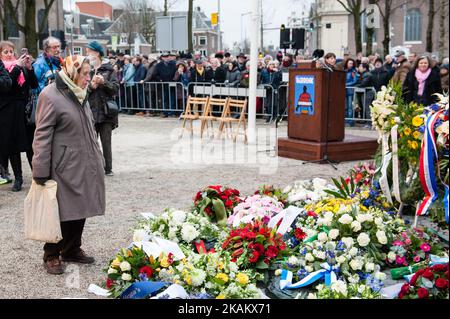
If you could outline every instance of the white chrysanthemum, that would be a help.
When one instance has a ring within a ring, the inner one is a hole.
[[[320,259],[324,260],[326,257],[326,255],[324,251],[314,251],[313,254],[319,259]]]
[[[113,268],[109,268],[107,273],[110,274],[114,274],[118,272],[117,270]]]
[[[299,259],[295,256],[290,256],[288,259],[288,263],[291,265],[295,266],[299,264]]]
[[[384,245],[387,244],[387,237],[384,231],[377,231],[376,234],[377,238],[379,243]]]
[[[348,249],[352,248],[354,244],[354,239],[351,237],[343,237],[341,240],[345,245]]]
[[[206,278],[206,273],[201,269],[196,268],[191,271],[191,275],[192,285],[193,286],[197,287],[202,285],[204,282]]]
[[[387,277],[385,273],[381,272],[377,272],[374,277],[379,280],[382,281],[386,280]]]
[[[361,223],[358,221],[354,221],[351,223],[351,227],[354,232],[359,232],[361,229]]]
[[[131,270],[131,266],[127,261],[123,261],[122,263],[121,261],[119,268],[120,266],[120,268],[123,272]]]
[[[392,251],[390,251],[387,256],[389,260],[390,261],[392,262],[396,260],[396,253],[395,253]]]
[[[342,264],[346,262],[346,258],[343,256],[337,256],[336,259],[337,263]]]
[[[370,238],[366,233],[362,233],[357,237],[357,241],[360,246],[363,247],[367,246],[370,242]]]
[[[305,256],[306,261],[311,262],[313,262],[315,259],[313,255],[311,253],[307,253]]]
[[[352,256],[356,256],[358,253],[358,249],[356,247],[352,247],[349,252],[350,255]]]
[[[321,242],[326,242],[328,240],[328,236],[327,235],[325,232],[322,232],[318,234],[318,240]]]
[[[338,221],[342,224],[350,224],[353,220],[353,219],[349,214],[345,214],[341,216]]]
[[[332,229],[328,232],[330,233],[328,234],[330,238],[334,240],[335,239],[339,236],[339,230],[337,229]]]
[[[375,269],[375,264],[370,262],[368,263],[366,263],[365,268],[366,272],[373,272]]]
[[[363,264],[362,260],[360,259],[355,259],[351,260],[349,264],[351,268],[355,271],[360,270],[362,270]]]
[[[182,239],[187,242],[189,243],[193,241],[200,235],[194,225],[188,223],[184,225],[183,226],[181,232]]]
[[[172,223],[175,225],[179,225],[185,222],[187,215],[184,211],[178,210],[173,212],[172,213]]]
[[[305,270],[310,273],[314,271],[314,268],[311,266],[307,266],[306,265]]]
[[[177,239],[177,233],[178,229],[175,227],[170,227],[169,230],[168,234],[168,238],[169,240],[173,240]]]
[[[331,284],[331,290],[343,294],[341,295],[347,296],[347,286],[345,282],[341,280],[339,280]]]
[[[126,281],[130,281],[132,278],[132,276],[131,275],[127,273],[123,273],[121,277],[122,279],[122,280]]]

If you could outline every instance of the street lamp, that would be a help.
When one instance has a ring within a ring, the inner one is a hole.
[[[241,15],[241,46],[243,46],[243,17],[252,13],[251,11],[243,13]],[[241,52],[243,49],[243,47],[241,47]]]

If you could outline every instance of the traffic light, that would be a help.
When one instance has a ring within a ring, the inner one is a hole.
[[[290,28],[286,28],[284,24],[282,24],[280,30],[280,48],[285,49],[291,48],[290,47],[291,40],[290,37]]]
[[[305,29],[303,28],[299,28],[301,29],[293,29],[292,32],[292,40],[293,42],[292,49],[298,49],[296,50],[304,49],[305,41]]]

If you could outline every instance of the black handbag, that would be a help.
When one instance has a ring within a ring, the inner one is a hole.
[[[37,103],[38,98],[39,94],[37,93],[32,93],[29,98],[28,102],[25,107],[25,111],[26,121],[27,125],[35,125],[35,118]]]
[[[109,117],[113,117],[119,114],[119,107],[115,100],[107,100],[105,104],[105,115]]]

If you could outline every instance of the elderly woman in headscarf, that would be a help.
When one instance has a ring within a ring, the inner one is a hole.
[[[57,195],[63,240],[55,244],[49,243],[44,244],[44,266],[49,274],[62,274],[64,270],[61,262],[93,263],[95,258],[87,256],[81,248],[81,238],[86,218],[105,214],[105,205],[104,163],[95,131],[93,117],[87,98],[87,88],[90,81],[90,63],[83,56],[67,56],[63,63],[62,70],[58,72],[55,82],[46,87],[40,95],[36,113],[36,130],[33,145],[34,154],[33,161],[33,178],[37,184],[44,185],[47,180],[51,179],[57,181]]]

